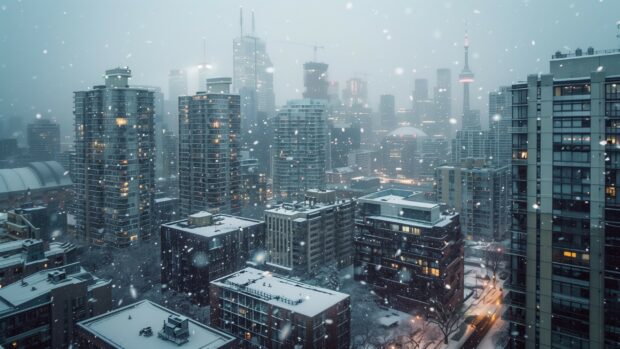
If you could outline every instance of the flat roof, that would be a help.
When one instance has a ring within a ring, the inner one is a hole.
[[[416,194],[416,192],[411,192],[410,191],[411,195],[405,196],[392,193],[391,192],[387,193],[379,192],[378,195],[370,194],[359,199],[368,202],[376,201],[375,202],[379,203],[383,202],[391,204],[395,204],[403,206],[424,209],[428,210],[440,206],[436,203],[432,203],[417,201],[413,201],[407,198]]]
[[[233,231],[257,225],[262,223],[262,221],[241,217],[222,214],[213,215],[213,220],[212,224],[204,226],[188,225],[188,219],[185,219],[163,224],[161,225],[167,227],[177,230],[206,237],[213,237]]]
[[[216,285],[223,288],[236,290],[240,292],[252,295],[272,305],[292,311],[309,317],[313,317],[317,315],[350,296],[347,294],[306,284],[279,276],[268,272],[249,267],[240,271],[213,281],[212,284]]]
[[[193,320],[189,318],[189,341],[179,346],[174,342],[159,338],[157,334],[162,328],[163,323],[170,315],[181,316],[181,315],[148,300],[144,300],[80,322],[77,325],[84,330],[116,348],[141,348],[160,349],[179,348],[188,349],[192,348],[209,349],[219,348],[235,340],[233,336]],[[154,335],[148,337],[139,335],[141,330],[150,326]]]

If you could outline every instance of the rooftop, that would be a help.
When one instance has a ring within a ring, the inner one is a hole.
[[[162,328],[163,324],[170,315],[185,318],[180,315],[164,307],[150,301],[144,300],[77,323],[81,329],[95,336],[116,348],[144,348],[157,349],[178,348],[189,349],[193,348],[208,349],[220,348],[236,339],[232,336],[188,318],[189,334],[189,339],[186,343],[179,345],[171,341],[159,338],[157,334]],[[141,334],[141,330],[150,327],[152,331],[152,336]]]
[[[68,174],[62,166],[57,161],[47,161],[45,162],[31,162],[26,167],[14,168],[0,169],[0,194],[19,193],[19,192],[34,191],[51,188],[63,187],[73,185]]]
[[[369,201],[382,202],[404,206],[414,208],[425,209],[429,210],[439,206],[439,204],[426,202],[416,201],[412,198],[419,193],[414,191],[395,189],[389,189],[367,195],[360,198],[360,200]]]
[[[209,225],[204,226],[190,225],[188,219],[181,220],[164,224],[162,226],[206,237],[212,237],[233,231],[257,225],[262,223],[261,221],[247,218],[223,214],[213,215],[213,223]],[[199,218],[203,213],[191,215]]]
[[[271,273],[252,268],[246,268],[238,272],[221,278],[211,283],[223,288],[237,290],[244,293],[249,294],[277,307],[286,309],[312,318],[336,304],[348,298],[349,295],[339,292],[323,288],[313,286],[275,275]]]

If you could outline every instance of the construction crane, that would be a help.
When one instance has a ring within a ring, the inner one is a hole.
[[[320,49],[325,49],[325,46],[319,45],[315,43],[316,44],[311,44],[293,41],[287,40],[276,40],[275,42],[285,43],[288,44],[302,46],[307,47],[311,47],[313,50],[313,61],[317,62],[317,51]]]

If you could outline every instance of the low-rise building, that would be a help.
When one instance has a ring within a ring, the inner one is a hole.
[[[72,345],[75,325],[78,321],[107,312],[112,308],[111,295],[111,281],[97,278],[80,267],[79,262],[61,267],[38,272],[0,289],[0,345],[6,348],[66,348]]]
[[[264,222],[241,217],[222,214],[213,215],[207,212],[199,212],[179,221],[167,223],[161,226],[161,259],[162,267],[161,271],[162,283],[177,291],[188,293],[200,302],[206,303],[208,299],[208,289],[210,281],[239,270],[245,267],[247,261],[256,258],[261,259],[260,255],[264,244]]]
[[[41,239],[45,241],[50,241],[66,232],[66,212],[57,208],[30,204],[25,204],[18,208],[7,211],[7,221],[3,224],[7,233],[18,239]]]
[[[235,337],[183,316],[148,300],[144,300],[83,321],[79,322],[76,328],[76,343],[79,348],[104,349],[137,349],[141,348],[158,349],[230,349],[237,348]]]
[[[350,347],[350,299],[348,294],[312,286],[278,276],[269,272],[250,268],[246,268],[238,272],[211,282],[210,294],[211,306],[211,325],[232,334],[243,341],[244,347],[277,348],[325,348],[344,349]]]
[[[443,303],[456,304],[462,301],[464,284],[463,243],[458,214],[453,212],[442,212],[439,204],[416,201],[414,192],[406,190],[390,189],[365,196],[358,199],[360,216],[356,223],[354,278],[368,283],[390,306],[407,311],[426,306],[432,297]]]
[[[74,244],[68,243],[53,242],[46,245],[42,240],[30,239],[18,240],[0,243],[0,288],[8,285],[41,270],[58,267],[76,262],[77,257],[77,250]]]

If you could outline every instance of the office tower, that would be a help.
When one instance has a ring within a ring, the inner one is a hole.
[[[470,128],[457,131],[455,137],[452,141],[452,146],[451,158],[452,164],[457,165],[461,164],[463,160],[470,159],[483,160],[488,165],[492,159],[491,146],[491,141],[489,131],[478,129]]]
[[[111,281],[100,279],[80,267],[79,262],[35,273],[0,289],[0,300],[2,307],[0,314],[0,323],[3,329],[0,338],[0,345],[4,348],[66,348],[72,345],[77,322],[88,317],[102,314],[112,309]]]
[[[26,239],[0,243],[0,257],[4,261],[0,266],[0,288],[5,287],[10,284],[45,269],[58,267],[75,262],[77,257],[77,248],[74,244],[67,242],[63,243],[57,242],[52,242],[46,245],[43,240],[35,239]]]
[[[381,95],[379,109],[381,125],[382,128],[389,130],[395,129],[397,125],[396,119],[395,100],[394,95]]]
[[[6,116],[0,115],[0,138],[5,139],[7,138],[16,139],[19,146],[23,146],[26,140],[25,138],[24,119],[22,116],[14,115],[10,116]]]
[[[243,206],[255,206],[265,204],[267,201],[267,178],[265,174],[261,173],[258,159],[251,157],[248,151],[242,151],[241,162],[240,160],[242,197]]]
[[[78,348],[105,349],[149,348],[168,349],[173,349],[181,347],[185,349],[237,349],[235,337],[194,320],[181,315],[149,300],[143,300],[79,322],[76,327],[75,342]]]
[[[445,132],[447,132],[450,125],[449,119],[452,117],[452,106],[451,81],[452,83],[451,70],[448,68],[439,68],[436,73],[436,86],[434,92],[435,115],[437,122],[445,128]],[[444,134],[445,136],[450,137],[450,134]]]
[[[386,175],[394,178],[401,176],[412,178],[418,175],[422,141],[428,137],[422,130],[409,126],[396,129],[387,135],[381,143],[380,160],[382,172]]]
[[[359,122],[355,120],[351,122],[340,121],[334,122],[330,125],[330,168],[348,167],[348,157],[349,153],[360,149],[361,143],[361,126]]]
[[[61,209],[66,207],[70,197],[69,191],[73,184],[67,172],[58,162],[52,161],[45,162],[32,162],[23,167],[0,169],[0,209],[5,210],[21,207],[21,205],[34,202],[43,204]]]
[[[326,152],[328,140],[325,105],[325,101],[304,99],[288,101],[274,119],[274,153],[273,164],[274,168],[273,179],[273,193],[275,198],[291,199],[303,196],[304,189],[317,188],[323,188],[325,183],[326,159]]]
[[[579,49],[573,54],[555,53],[550,62],[550,74],[528,75],[527,82],[512,84],[512,125],[513,183],[512,236],[510,253],[511,275],[505,286],[509,291],[506,300],[513,346],[532,348],[604,348],[616,347],[620,341],[620,261],[617,257],[620,246],[620,196],[617,192],[620,169],[618,142],[620,119],[620,53],[616,50],[596,52],[592,48],[585,52]]]
[[[179,141],[178,136],[174,134],[172,130],[164,129],[162,132],[162,149],[157,153],[161,154],[161,167],[162,165],[161,175],[157,180],[157,189],[172,197],[178,197],[179,170],[178,157],[178,151]]]
[[[266,234],[266,246],[268,254],[268,260],[271,265],[285,273],[296,275],[308,276],[319,272],[321,268],[334,266],[340,268],[350,265],[352,261],[352,243],[354,224],[355,202],[348,200],[338,202],[334,191],[327,191],[309,190],[305,199],[302,203],[279,205],[271,209],[265,210]]]
[[[480,129],[480,115],[472,110],[470,106],[470,84],[474,82],[474,75],[469,66],[469,39],[466,33],[464,43],[464,65],[459,77],[459,81],[463,86],[463,91],[462,122],[461,129]]]
[[[0,160],[8,160],[17,156],[20,154],[20,150],[18,146],[16,138],[6,138],[4,139],[0,139]]]
[[[343,103],[346,107],[363,106],[367,106],[368,102],[368,96],[367,83],[364,79],[358,78],[352,78],[347,81],[345,87],[342,92]]]
[[[169,126],[165,117],[165,112],[164,108],[165,100],[164,95],[160,87],[141,85],[132,85],[132,88],[138,89],[142,89],[153,92],[154,114],[154,129],[155,149],[156,151],[153,160],[155,163],[155,178],[160,178],[164,176],[163,171],[164,164],[163,143],[164,133],[168,130]]]
[[[149,239],[152,227],[152,210],[155,187],[154,163],[155,149],[154,121],[155,113],[154,91],[130,87],[128,83],[132,72],[127,68],[115,68],[105,72],[105,85],[94,86],[92,89],[74,92],[75,138],[76,166],[74,177],[76,224],[76,230],[82,239],[98,244],[110,244],[117,247],[126,247],[141,240]]]
[[[460,215],[462,234],[471,240],[500,241],[505,238],[509,227],[509,188],[510,184],[509,167],[505,166],[500,168],[489,168],[484,166],[484,162],[471,160],[455,166],[441,166],[436,168],[435,173],[436,193],[437,201],[455,209]]]
[[[510,165],[512,160],[512,140],[510,132],[511,124],[511,96],[509,87],[503,86],[497,90],[489,93],[489,115],[490,161],[494,166],[501,167]]]
[[[212,326],[232,334],[243,342],[242,347],[287,348],[323,348],[346,349],[350,347],[351,341],[350,298],[347,294],[306,284],[253,268],[247,268],[217,280],[211,284],[211,311],[210,318]],[[237,301],[243,299],[248,306],[239,306]],[[247,325],[259,322],[256,326]]]
[[[161,226],[161,275],[162,283],[179,292],[187,293],[203,304],[208,304],[208,284],[215,279],[242,269],[246,262],[257,258],[263,248],[265,235],[264,222],[240,217],[221,214],[214,215],[203,211],[191,215],[187,218],[178,221],[166,223]]]
[[[328,91],[328,95],[329,105],[333,107],[340,107],[342,103],[340,97],[340,93],[339,82],[337,81],[329,81]]]
[[[356,280],[367,282],[376,293],[385,299],[385,303],[394,308],[405,311],[427,306],[432,298],[445,304],[455,305],[463,300],[464,275],[463,252],[463,244],[458,213],[442,212],[438,204],[415,201],[415,192],[405,190],[389,189],[358,198],[360,216],[356,224],[358,232],[355,238],[354,276]]]
[[[239,166],[240,136],[240,96],[230,92],[231,78],[216,78],[207,80],[207,92],[200,92],[193,96],[179,97],[179,179],[180,213],[183,217],[204,210],[216,210],[226,213],[236,214],[240,212],[240,170]]]
[[[173,69],[169,71],[168,82],[168,93],[169,91],[168,98],[173,103],[175,107],[178,103],[178,97],[188,95],[188,84],[187,71],[180,69]],[[178,109],[174,108],[173,110],[175,111]]]
[[[303,99],[311,99],[328,100],[329,79],[328,74],[328,64],[317,62],[308,62],[304,64],[304,84],[305,90],[303,93]]]
[[[160,226],[165,223],[176,221],[178,220],[179,214],[178,210],[179,204],[179,198],[160,196],[162,197],[157,197],[154,201],[154,223],[156,226]]]
[[[44,161],[57,160],[60,153],[60,125],[48,119],[37,118],[27,126],[27,137],[29,152],[31,159],[35,161]]]
[[[435,112],[435,102],[429,98],[428,87],[428,79],[414,79],[413,106],[414,118],[419,124],[419,125],[424,132],[430,135],[434,135],[443,133],[443,130],[436,117]]]

